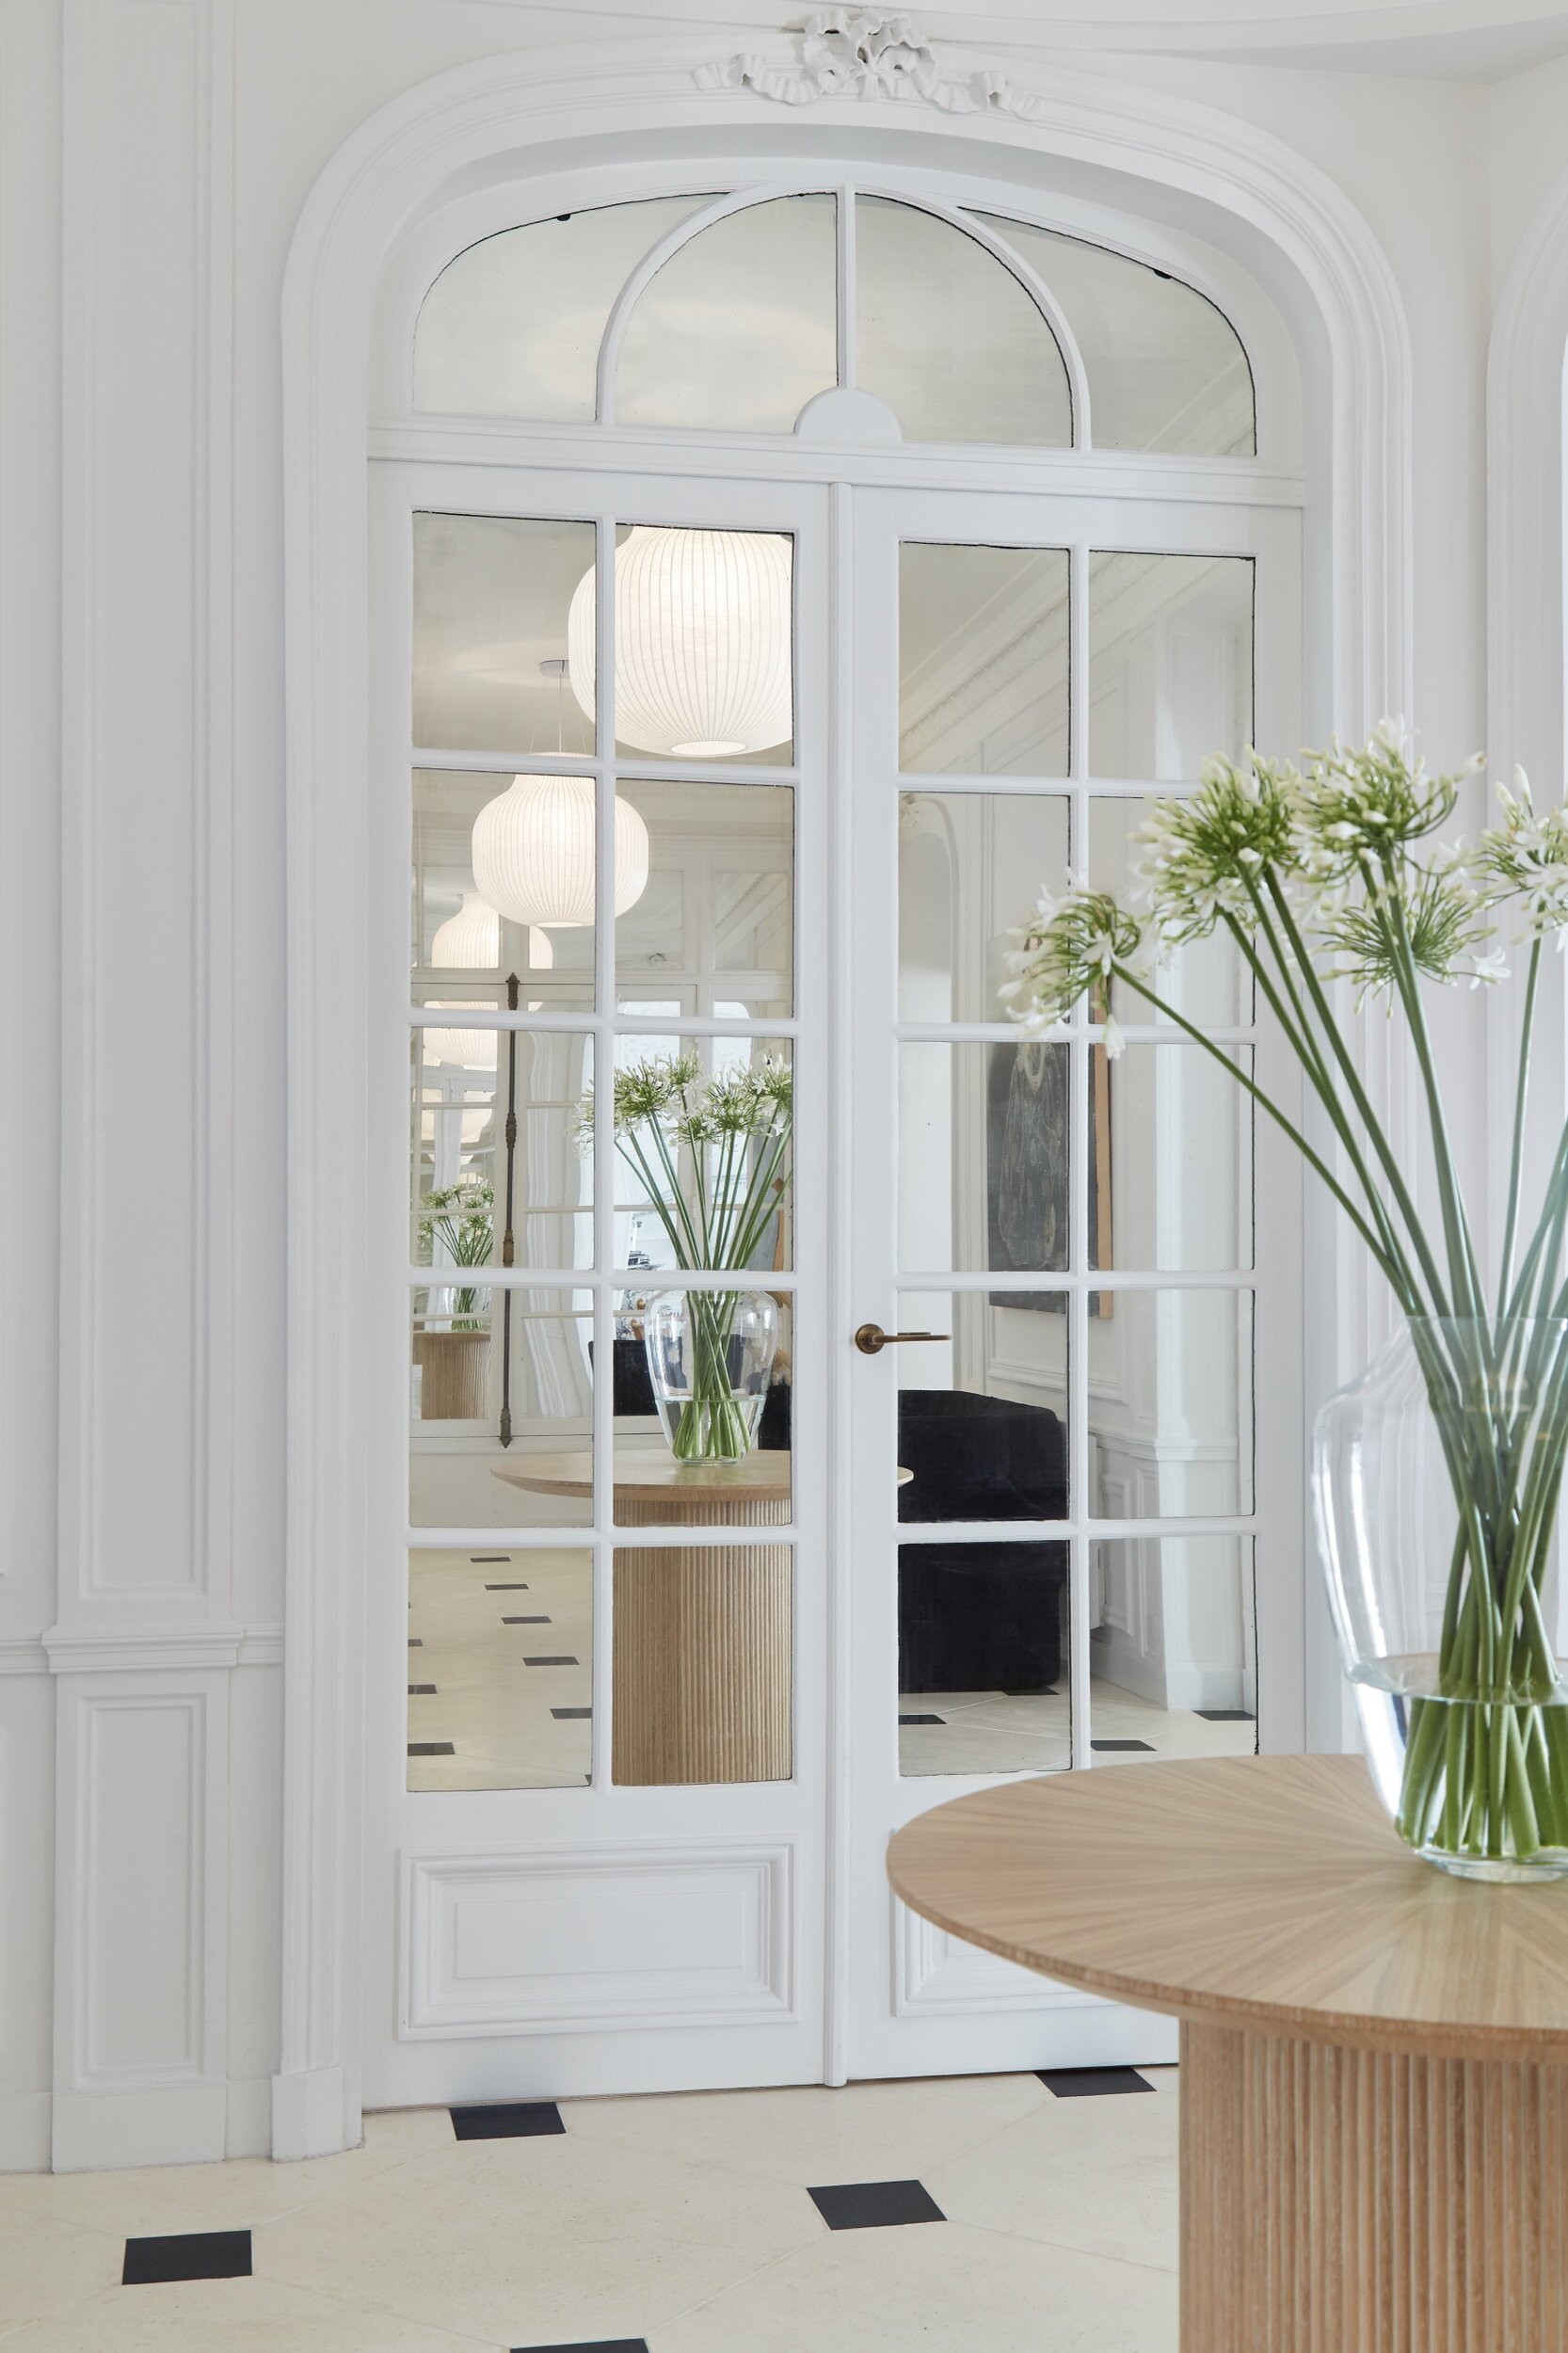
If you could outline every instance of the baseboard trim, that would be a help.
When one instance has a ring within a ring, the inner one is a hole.
[[[272,2078],[264,2077],[231,2080],[227,2089],[226,2155],[232,2158],[270,2155],[272,2141]]]
[[[271,2089],[271,2153],[277,2161],[295,2161],[336,2153],[358,2144],[359,2118],[350,2135],[342,2068],[334,2067],[274,2075]]]
[[[24,2092],[0,2090],[0,2172],[48,2171],[51,2164],[51,2097],[47,2091]]]
[[[224,2156],[229,2087],[216,2084],[122,2089],[74,2089],[55,2093],[52,2105],[52,2159],[55,2172],[215,2162]]]

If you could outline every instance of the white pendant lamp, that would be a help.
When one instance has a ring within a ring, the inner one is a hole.
[[[472,847],[472,869],[482,897],[512,921],[532,925],[584,926],[593,923],[595,907],[595,786],[591,776],[516,776],[509,790],[484,806],[474,822]],[[614,806],[614,911],[622,915],[638,900],[647,885],[649,860],[648,831],[639,812],[617,795]]]
[[[500,951],[500,923],[494,908],[488,904],[477,890],[464,890],[460,909],[439,926],[432,938],[430,960],[433,966],[443,968],[493,970],[498,967]]]
[[[493,1029],[439,1029],[426,1027],[420,1032],[424,1062],[491,1073],[497,1068],[498,1032]],[[432,1000],[427,1009],[459,1012],[469,1009],[460,1004]]]
[[[464,891],[460,910],[438,927],[431,943],[431,964],[440,968],[496,971],[500,961],[500,923],[498,915],[476,889]],[[553,945],[546,932],[531,927],[529,935],[529,961],[531,970],[552,970],[554,963]]]
[[[615,554],[616,734],[625,744],[665,757],[732,758],[786,743],[792,730],[791,671],[792,539],[775,534],[635,526]],[[596,662],[596,577],[591,568],[574,592],[568,615],[569,683],[584,712],[594,714]]]
[[[464,891],[459,911],[439,926],[432,939],[430,962],[439,968],[496,971],[500,956],[500,923],[495,909],[475,890]],[[423,1033],[424,1061],[494,1073],[498,1060],[497,1032],[490,1030],[425,1029]],[[553,966],[553,946],[544,932],[531,929],[529,936],[530,968],[547,969]],[[461,1006],[432,1000],[433,1009],[461,1010]]]

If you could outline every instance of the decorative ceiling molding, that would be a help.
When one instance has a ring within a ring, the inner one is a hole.
[[[925,104],[951,114],[985,113],[1030,120],[1043,112],[1045,100],[1016,88],[1004,74],[987,71],[955,81],[942,73],[933,45],[904,12],[840,8],[814,11],[795,32],[800,55],[792,65],[777,66],[757,53],[742,53],[698,70],[694,77],[700,89],[745,88],[761,97],[794,106],[839,97]]]

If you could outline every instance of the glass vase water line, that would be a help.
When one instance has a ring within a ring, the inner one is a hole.
[[[1568,1873],[1568,1691],[1558,1670],[1556,1542],[1568,1437],[1568,1321],[1549,1319],[1405,1321],[1364,1375],[1325,1402],[1314,1428],[1314,1493],[1330,1602],[1374,1783],[1404,1840],[1425,1858],[1462,1877],[1521,1881]]]
[[[645,1344],[650,1382],[664,1434],[673,1455],[681,1463],[737,1462],[752,1451],[767,1396],[777,1340],[778,1310],[771,1293],[748,1291],[729,1292],[695,1289],[665,1292],[652,1302],[644,1316]]]

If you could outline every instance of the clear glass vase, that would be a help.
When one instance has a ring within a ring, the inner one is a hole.
[[[649,1377],[665,1438],[676,1459],[683,1463],[736,1462],[752,1450],[768,1391],[778,1332],[778,1313],[769,1293],[682,1290],[664,1293],[652,1302],[645,1314],[645,1343]]]
[[[1557,1668],[1556,1534],[1568,1435],[1568,1321],[1526,1320],[1405,1321],[1365,1374],[1325,1402],[1315,1422],[1313,1492],[1332,1610],[1373,1781],[1401,1836],[1425,1858],[1463,1877],[1517,1881],[1568,1874],[1568,1692]]]

